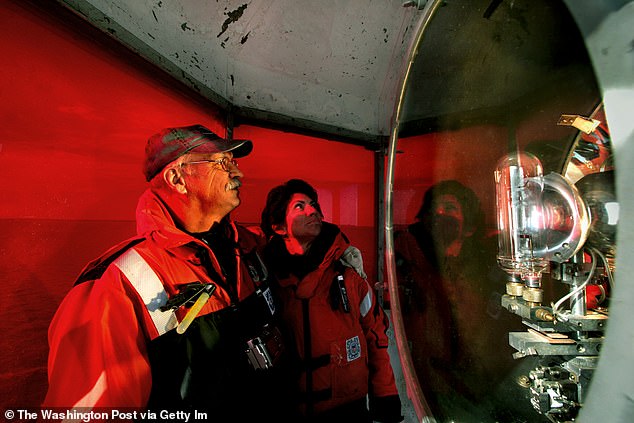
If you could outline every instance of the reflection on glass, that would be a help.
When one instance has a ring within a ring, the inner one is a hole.
[[[588,134],[581,136],[590,144],[577,143],[578,129],[557,124],[562,114],[590,115],[600,100],[599,89],[580,34],[564,3],[550,0],[517,0],[512,2],[470,1],[428,2],[427,10],[434,10],[424,31],[405,87],[393,159],[389,230],[393,239],[393,261],[386,264],[395,274],[393,291],[399,296],[395,319],[403,322],[406,350],[413,366],[412,372],[431,414],[418,416],[440,422],[548,422],[573,416],[582,393],[570,391],[578,388],[553,380],[550,371],[561,370],[562,363],[569,363],[568,375],[587,377],[580,360],[533,353],[522,335],[516,337],[520,344],[510,342],[510,333],[528,333],[524,321],[540,313],[539,330],[569,310],[569,301],[591,308],[605,306],[605,296],[594,290],[581,300],[578,288],[592,259],[583,257],[583,245],[594,242],[599,253],[613,236],[614,198],[562,172],[568,167],[584,179],[590,168],[609,168],[609,136]],[[509,272],[498,265],[498,221],[495,173],[500,159],[518,150],[535,159],[532,165],[522,169],[525,184],[516,189],[510,181],[518,175],[507,174],[504,229],[514,226],[502,243],[502,261]],[[608,266],[600,265],[602,256],[595,252],[597,267],[591,282],[584,289],[600,285],[607,295]],[[522,276],[541,274],[542,285],[534,298],[524,299]],[[592,360],[590,341],[582,358]],[[519,284],[518,291],[507,293],[507,285]],[[579,276],[566,277],[568,271],[578,272]]]
[[[614,253],[611,235],[615,234],[618,217],[614,215],[618,205],[610,183],[611,173],[600,165],[595,168],[605,170],[599,173],[587,173],[587,164],[600,156],[587,156],[589,141],[580,139],[574,145],[570,155],[576,166],[567,168],[574,175],[582,174],[576,184],[555,172],[542,177],[540,160],[529,154],[515,152],[502,159],[496,171],[500,266],[515,279],[509,282],[501,303],[510,311],[522,317],[528,331],[509,333],[509,343],[518,351],[513,355],[521,360],[528,356],[539,358],[539,363],[528,371],[527,385],[534,409],[554,422],[565,422],[574,420],[584,402],[596,366],[604,337],[603,333],[608,316],[607,301],[613,285],[613,264],[608,259]],[[549,272],[550,282],[569,287],[569,292],[549,304],[544,299],[541,280],[542,274]],[[592,128],[578,127],[588,135],[596,131],[599,123],[596,119],[582,118],[580,123],[593,122]],[[603,141],[608,130],[604,127],[600,136]],[[602,147],[609,151],[609,144],[602,141]]]
[[[479,199],[471,189],[455,180],[445,180],[431,186],[426,192],[415,222],[395,233],[396,268],[402,285],[402,313],[416,372],[427,401],[434,411],[436,418],[443,421],[458,418],[468,421],[509,420],[517,417],[517,410],[513,385],[502,387],[503,380],[507,378],[513,367],[512,350],[505,341],[508,331],[520,327],[501,310],[500,299],[504,291],[505,276],[497,266],[495,259],[495,238],[485,235],[484,218]]]

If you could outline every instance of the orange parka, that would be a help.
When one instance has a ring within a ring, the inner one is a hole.
[[[295,342],[295,347],[302,363],[299,380],[300,406],[304,411],[319,413],[362,398],[369,394],[370,399],[398,395],[388,352],[388,338],[386,334],[389,322],[369,283],[352,268],[341,264],[340,259],[351,244],[335,225],[325,222],[320,237],[327,242],[315,263],[297,263],[298,272],[293,272],[293,261],[298,257],[289,255],[280,237],[274,236],[265,251],[266,264],[276,277],[282,301],[282,314]]]
[[[216,409],[217,417],[236,417],[245,408],[239,406],[249,394],[250,376],[248,360],[244,357],[245,341],[270,319],[276,309],[262,280],[266,271],[259,267],[255,255],[260,240],[245,228],[227,221],[237,268],[232,271],[234,282],[229,281],[211,248],[204,242],[177,228],[164,203],[149,189],[141,196],[137,210],[137,228],[139,236],[117,245],[86,267],[59,307],[49,328],[50,353],[48,363],[49,387],[43,407],[80,407],[84,410],[101,408],[142,410],[150,407],[178,409],[186,407],[200,409],[199,399],[205,397],[204,409]],[[188,330],[181,336],[174,330],[194,302],[178,301],[174,307],[165,309],[168,300],[175,298],[193,283],[203,286],[214,283],[215,289]],[[204,390],[200,395],[187,393],[190,388]]]

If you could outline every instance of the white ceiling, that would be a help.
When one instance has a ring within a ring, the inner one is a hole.
[[[256,121],[360,144],[374,150],[383,147],[389,134],[410,48],[415,43],[419,28],[425,28],[419,50],[411,70],[405,98],[406,111],[399,122],[402,134],[433,131],[440,120],[443,125],[486,120],[502,126],[520,119],[527,110],[539,110],[547,101],[559,101],[557,109],[589,112],[597,100],[597,87],[582,39],[564,2],[548,0],[445,0],[441,1],[363,0],[57,0],[59,2],[192,89],[224,108],[235,125]],[[548,128],[554,120],[548,115]]]
[[[144,57],[223,107],[232,109],[238,117],[259,119],[352,138],[369,139],[388,135],[404,59],[414,33],[413,27],[422,12],[416,7],[405,7],[402,0],[268,0],[264,1],[250,0],[59,0],[64,4]]]

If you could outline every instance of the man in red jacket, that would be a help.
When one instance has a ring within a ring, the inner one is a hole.
[[[149,138],[143,171],[150,187],[140,196],[136,215],[138,235],[114,247],[86,267],[58,309],[49,329],[49,389],[43,405],[71,410],[108,410],[115,413],[129,410],[135,419],[155,419],[170,410],[220,421],[245,421],[264,416],[282,421],[284,407],[271,407],[270,401],[277,387],[269,385],[283,347],[274,324],[276,308],[266,281],[267,272],[257,254],[260,238],[230,220],[229,213],[240,204],[241,172],[235,159],[251,153],[253,143],[248,140],[225,140],[201,125],[165,129]]]

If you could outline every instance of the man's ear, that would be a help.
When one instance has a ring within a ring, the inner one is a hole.
[[[181,173],[175,167],[169,167],[164,169],[162,175],[165,182],[167,186],[176,191],[182,194],[186,194],[187,192],[185,181]]]
[[[286,226],[285,224],[273,224],[272,227],[275,233],[283,237],[287,235],[287,231]]]

